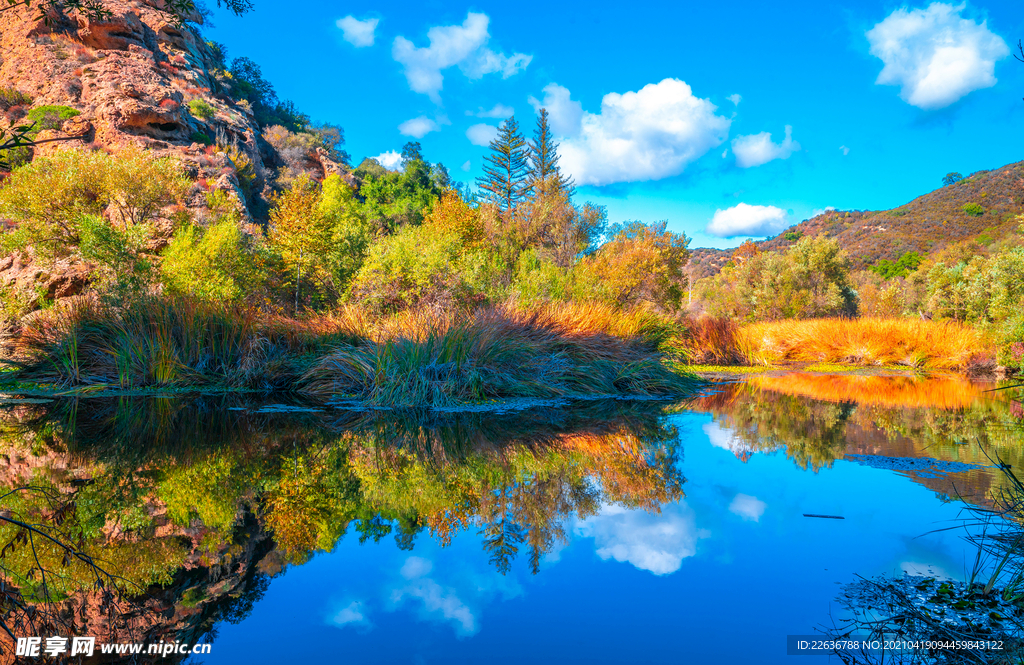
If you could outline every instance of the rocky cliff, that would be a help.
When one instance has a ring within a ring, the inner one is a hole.
[[[215,46],[204,41],[195,26],[203,21],[199,15],[183,25],[162,8],[161,0],[110,0],[103,3],[112,15],[103,21],[72,13],[51,15],[47,21],[37,15],[37,9],[14,5],[0,13],[0,94],[0,128],[24,124],[29,110],[49,106],[68,107],[79,113],[59,126],[39,132],[37,140],[66,139],[37,145],[34,157],[71,145],[116,151],[132,143],[179,160],[194,184],[184,203],[201,222],[209,191],[222,190],[233,200],[247,225],[255,221],[250,209],[266,210],[262,202],[280,157],[260,135],[260,128],[248,103],[232,97],[232,82]],[[0,287],[16,287],[8,291],[51,299],[77,295],[88,285],[89,265],[38,266],[30,256],[0,256]],[[321,175],[339,167],[321,154],[315,154],[311,164]],[[239,165],[246,169],[245,194],[239,182]]]

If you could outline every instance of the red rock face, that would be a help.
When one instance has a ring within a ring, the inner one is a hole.
[[[81,112],[57,130],[43,130],[37,137],[42,140],[73,136],[73,140],[42,143],[33,150],[36,158],[73,144],[114,151],[133,143],[179,160],[190,177],[229,194],[246,223],[252,220],[232,163],[225,153],[195,142],[201,133],[221,147],[231,146],[245,154],[254,164],[256,192],[265,188],[267,172],[258,143],[259,128],[251,112],[230,98],[227,80],[210,70],[218,66],[208,46],[193,29],[173,23],[159,0],[110,0],[103,3],[113,16],[103,22],[76,15],[53,15],[50,25],[36,17],[36,10],[18,7],[0,13],[0,87],[16,89],[33,99],[23,110],[43,105],[69,106]],[[54,300],[83,294],[90,282],[88,264],[37,267],[28,256],[0,257],[0,285]],[[184,204],[198,211],[206,206],[207,189],[196,185]],[[209,119],[194,117],[188,106],[197,99],[214,109]],[[0,115],[0,127],[23,123],[21,114]],[[158,251],[168,240],[160,235],[151,251]],[[336,165],[323,163],[324,172]]]
[[[0,86],[13,88],[33,98],[32,106],[55,105],[69,106],[81,112],[59,132],[46,133],[45,139],[68,134],[104,148],[116,149],[130,142],[182,159],[191,174],[215,180],[230,162],[221,154],[208,154],[192,140],[201,133],[221,145],[232,145],[244,151],[257,167],[257,187],[262,189],[264,166],[257,142],[259,130],[251,113],[234,102],[211,69],[216,64],[208,46],[191,28],[176,25],[157,2],[111,0],[103,4],[113,13],[109,20],[99,21],[75,15],[54,16],[50,25],[36,18],[34,9],[18,8],[0,13]],[[188,103],[199,99],[214,110],[211,119],[193,117]],[[38,147],[37,155],[61,148],[62,142]],[[229,190],[237,191],[237,180],[229,179]]]

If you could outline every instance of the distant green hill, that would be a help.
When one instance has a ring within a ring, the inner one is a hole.
[[[895,261],[906,252],[917,251],[924,255],[931,254],[957,242],[972,239],[987,244],[1008,234],[1018,227],[1015,217],[1024,212],[1024,162],[1017,162],[994,170],[977,172],[955,184],[944,186],[895,209],[882,211],[845,211],[831,210],[794,225],[777,236],[757,243],[761,251],[776,251],[794,244],[800,236],[823,234],[837,239],[850,255],[855,270],[870,266],[883,259]],[[728,261],[732,251],[698,248],[691,253],[697,278],[717,273]]]

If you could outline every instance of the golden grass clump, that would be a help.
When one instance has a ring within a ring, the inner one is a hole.
[[[830,318],[806,320],[790,320],[750,324],[739,329],[736,342],[745,360],[753,365],[787,362],[819,362],[842,363],[865,366],[876,365],[900,365],[925,369],[965,369],[979,356],[991,350],[991,345],[982,332],[963,324],[951,321],[929,321],[905,318],[869,318],[851,319]]]
[[[244,308],[185,299],[152,297],[114,307],[87,300],[43,312],[23,327],[14,377],[63,387],[100,386],[123,388],[185,388],[206,387],[293,390],[328,399],[354,399],[381,406],[448,406],[506,398],[543,398],[584,395],[681,395],[697,384],[694,375],[669,366],[660,346],[674,328],[668,320],[645,310],[618,314],[609,308],[550,305],[531,310],[512,306],[485,307],[470,311],[410,311],[379,320],[359,308],[342,308],[330,314],[296,320]]]

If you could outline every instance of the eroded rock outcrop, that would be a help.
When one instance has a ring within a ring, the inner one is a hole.
[[[49,24],[37,17],[35,9],[20,7],[0,13],[0,87],[12,88],[32,98],[32,106],[57,105],[74,108],[81,114],[65,123],[61,130],[47,130],[39,139],[65,135],[96,146],[115,149],[131,142],[181,159],[194,177],[216,182],[232,162],[214,149],[199,145],[207,140],[236,149],[254,164],[257,192],[265,185],[265,168],[258,141],[259,129],[250,111],[227,96],[214,71],[218,64],[211,49],[192,28],[176,24],[158,0],[135,1],[111,0],[103,4],[113,14],[108,20],[97,20],[73,14],[53,16]],[[37,147],[37,155],[57,149],[63,144],[54,142]],[[198,118],[190,109],[190,103],[202,106]]]

